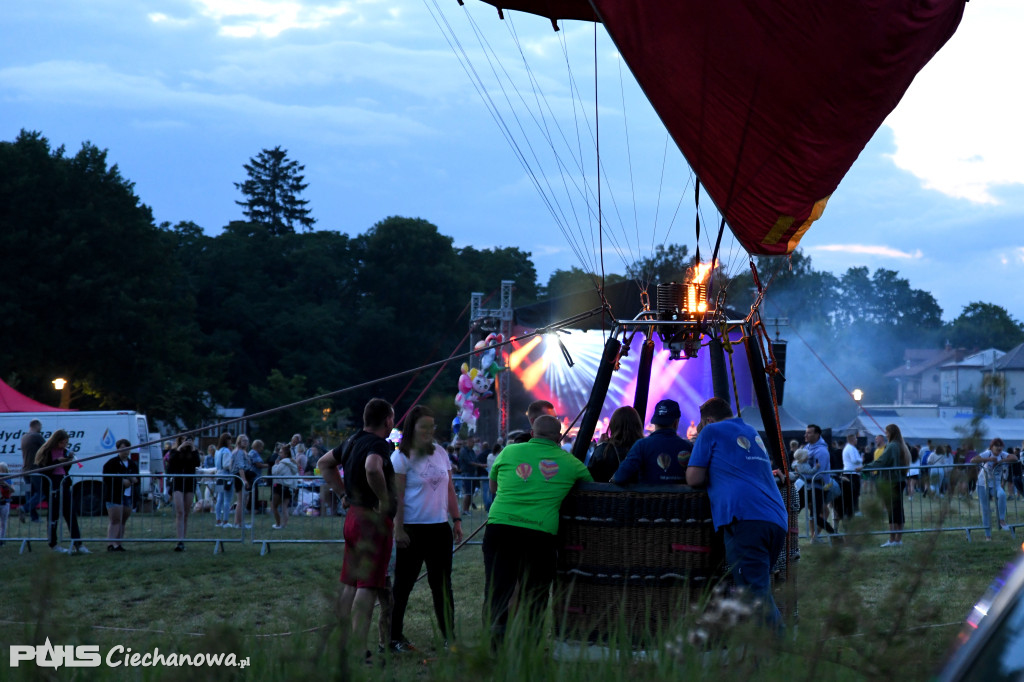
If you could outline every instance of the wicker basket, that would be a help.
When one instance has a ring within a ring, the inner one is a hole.
[[[684,486],[618,488],[609,484],[584,484],[572,492],[563,503],[559,535],[558,575],[556,579],[554,609],[558,631],[563,637],[600,641],[617,628],[625,627],[635,641],[660,632],[685,613],[691,605],[696,606],[727,573],[723,540],[714,530],[707,493]],[[794,554],[796,536],[792,534],[788,555],[784,549],[774,577],[777,590],[791,574],[788,557]],[[780,600],[780,610],[794,614],[795,604]],[[796,506],[790,505],[790,529],[796,529]]]

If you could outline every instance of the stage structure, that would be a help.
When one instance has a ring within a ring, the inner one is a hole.
[[[500,299],[498,308],[485,308],[484,294],[480,292],[471,292],[470,311],[470,343],[473,348],[492,334],[499,334],[502,340],[511,339],[514,310],[512,304],[513,280],[501,280]],[[494,374],[493,391],[495,395],[495,402],[486,401],[480,404],[481,417],[478,422],[476,436],[492,443],[498,438],[506,442],[509,428],[510,380],[504,347],[496,349],[494,360],[501,369]],[[470,368],[485,373],[489,368],[482,365],[483,354],[478,354],[471,357]]]

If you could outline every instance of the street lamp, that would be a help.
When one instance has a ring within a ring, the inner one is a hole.
[[[855,388],[851,393],[852,397],[859,406],[861,401],[863,397],[863,392],[860,388]]]
[[[59,377],[51,381],[56,390],[61,391],[60,408],[63,409],[70,409],[70,383],[63,378]]]

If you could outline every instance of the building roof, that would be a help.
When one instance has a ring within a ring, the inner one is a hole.
[[[1024,344],[1020,344],[1006,353],[999,359],[995,362],[995,369],[998,371],[1015,370],[1024,370]]]
[[[972,369],[982,369],[991,367],[994,361],[997,362],[1007,354],[995,348],[990,348],[985,350],[972,354],[959,361],[948,362],[941,367],[944,369],[967,368]]]
[[[906,349],[904,353],[905,361],[903,365],[888,372],[885,376],[893,378],[916,376],[926,371],[956,359],[957,353],[954,349]]]

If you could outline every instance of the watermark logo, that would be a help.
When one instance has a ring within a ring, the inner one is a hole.
[[[250,665],[250,657],[239,657],[233,653],[201,653],[189,654],[173,652],[168,654],[161,653],[159,647],[147,652],[134,651],[121,645],[115,645],[108,650],[105,657],[101,655],[99,645],[52,645],[48,637],[43,645],[10,645],[10,667],[18,667],[23,663],[33,663],[38,667],[46,668],[75,667],[98,667],[104,664],[109,667],[149,667],[162,666],[171,667],[188,666],[192,667],[209,666],[245,668]]]
[[[98,645],[51,645],[48,637],[43,645],[36,646],[28,645],[10,645],[10,667],[19,667],[20,663],[32,661],[39,667],[49,668],[70,667],[99,667],[102,661]]]

